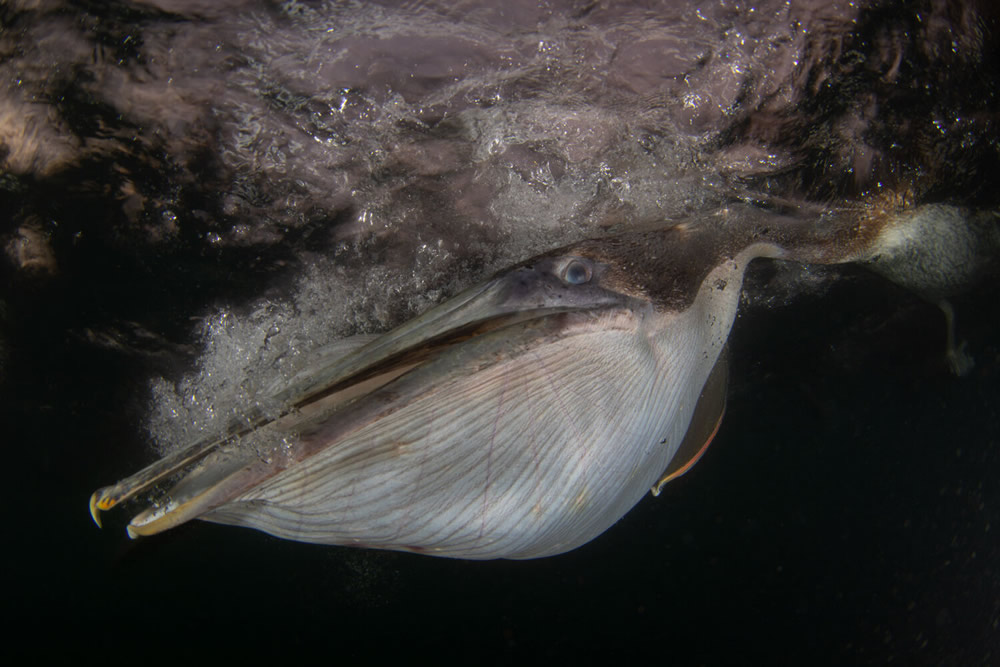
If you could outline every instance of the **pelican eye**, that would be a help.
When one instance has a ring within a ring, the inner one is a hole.
[[[565,283],[573,285],[579,285],[589,282],[592,276],[592,271],[589,263],[583,261],[578,259],[571,259],[565,266],[562,271],[562,278]]]

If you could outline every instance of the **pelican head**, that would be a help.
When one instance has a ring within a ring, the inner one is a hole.
[[[194,518],[255,528],[283,538],[325,544],[354,545],[475,559],[543,557],[568,551],[600,535],[649,492],[687,469],[699,457],[721,418],[725,394],[724,349],[737,309],[745,267],[758,256],[832,262],[870,258],[876,232],[853,220],[788,217],[744,205],[706,216],[612,238],[587,241],[542,255],[508,270],[375,339],[363,339],[340,356],[319,353],[317,363],[273,390],[270,401],[283,407],[277,414],[253,416],[226,439],[197,442],[91,497],[93,516],[146,489],[173,480],[164,497],[134,517],[127,528],[131,536],[155,534]]]

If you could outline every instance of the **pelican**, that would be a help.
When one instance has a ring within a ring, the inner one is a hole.
[[[725,351],[748,263],[760,258],[811,263],[865,262],[898,282],[921,289],[962,282],[980,262],[980,249],[997,243],[994,215],[974,214],[950,206],[929,205],[902,211],[786,211],[737,202],[722,210],[564,247],[529,260],[439,305],[385,335],[348,340],[318,354],[315,364],[271,391],[270,402],[281,409],[252,415],[223,439],[198,442],[91,496],[92,517],[142,492],[172,482],[165,495],[132,518],[127,531],[133,537],[155,534],[194,519],[254,528],[284,538],[306,542],[397,550],[468,559],[527,559],[556,555],[581,546],[604,532],[649,492],[684,473],[701,456],[718,427],[725,405]]]

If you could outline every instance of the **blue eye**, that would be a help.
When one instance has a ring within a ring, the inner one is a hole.
[[[562,278],[567,284],[578,285],[589,282],[592,276],[591,268],[588,264],[580,260],[574,259],[569,261],[563,270]]]

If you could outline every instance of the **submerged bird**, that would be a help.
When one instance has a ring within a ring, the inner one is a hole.
[[[646,494],[686,471],[701,456],[717,429],[725,404],[725,348],[737,310],[745,269],[756,258],[826,264],[862,261],[897,282],[921,292],[945,292],[973,279],[999,244],[995,215],[933,204],[902,211],[782,211],[738,203],[720,211],[555,250],[511,268],[381,336],[353,338],[319,352],[313,365],[271,392],[280,411],[253,416],[226,439],[198,442],[93,495],[90,510],[100,526],[100,512],[179,475],[162,498],[131,519],[129,535],[151,535],[193,519],[252,527],[280,537],[308,542],[411,551],[447,557],[528,559],[563,553],[596,538],[631,509]]]

